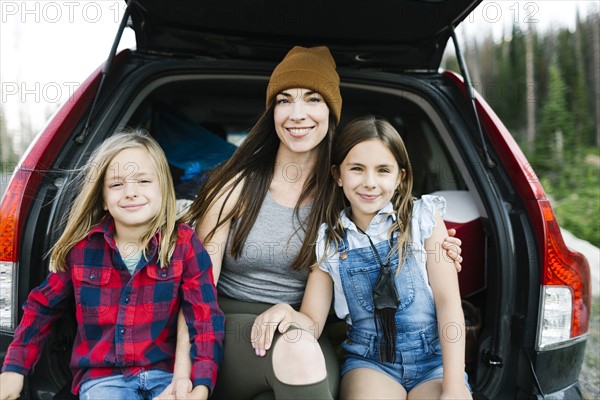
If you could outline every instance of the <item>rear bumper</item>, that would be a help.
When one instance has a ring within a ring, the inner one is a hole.
[[[551,400],[583,400],[585,397],[579,382],[578,382],[565,389],[561,390],[551,393],[543,394],[545,395],[538,394],[533,397],[530,395],[520,392],[517,398],[520,399],[528,399]]]

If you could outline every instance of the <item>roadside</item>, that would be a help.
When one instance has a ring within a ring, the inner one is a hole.
[[[580,375],[580,381],[585,400],[595,400],[600,399],[600,297],[596,296],[593,300],[592,310],[589,329],[589,337],[586,346],[584,361]]]
[[[593,400],[600,399],[600,249],[587,242],[576,237],[567,231],[562,230],[563,237],[568,247],[585,255],[589,263],[591,276],[592,294],[592,308],[589,329],[589,337],[586,346],[584,361],[580,375],[580,381],[586,400]]]

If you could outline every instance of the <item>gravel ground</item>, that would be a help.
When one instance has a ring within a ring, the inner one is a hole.
[[[587,342],[584,363],[580,376],[580,381],[585,395],[585,399],[590,400],[595,400],[600,399],[600,296],[593,297],[592,308],[592,312],[589,330],[590,335]]]
[[[580,381],[587,400],[596,400],[600,399],[600,249],[583,240],[577,238],[568,231],[562,230],[563,237],[568,247],[585,255],[589,263],[591,276],[592,294],[592,310],[589,328],[589,337],[587,342],[584,363],[580,376]]]

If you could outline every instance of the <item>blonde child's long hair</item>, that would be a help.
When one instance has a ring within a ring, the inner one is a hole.
[[[332,148],[331,162],[333,166],[339,167],[353,147],[362,142],[373,139],[381,140],[391,152],[396,160],[400,169],[405,171],[405,175],[396,189],[391,201],[396,216],[396,220],[389,230],[389,239],[397,231],[398,239],[388,256],[388,260],[394,252],[398,252],[400,267],[406,254],[410,238],[410,231],[409,226],[413,208],[413,172],[405,145],[399,133],[388,121],[380,117],[372,115],[367,115],[353,120],[346,125],[340,134],[336,136]],[[341,211],[349,205],[342,189],[336,184],[335,177],[331,176],[329,188],[330,192],[325,221],[327,226],[324,257],[330,253],[331,246],[336,246],[343,241],[344,229],[340,219]]]
[[[88,235],[91,229],[101,221],[108,212],[103,209],[103,186],[106,173],[114,157],[123,150],[135,148],[146,150],[155,166],[162,196],[161,212],[156,215],[149,223],[146,231],[140,240],[145,255],[151,238],[160,231],[160,239],[158,256],[161,267],[167,268],[177,240],[176,222],[177,224],[175,191],[166,157],[160,145],[148,134],[144,130],[136,129],[118,133],[105,140],[92,154],[88,162],[80,172],[80,187],[78,193],[71,206],[65,228],[59,239],[50,251],[50,271],[57,272],[67,270],[67,255],[74,246]]]

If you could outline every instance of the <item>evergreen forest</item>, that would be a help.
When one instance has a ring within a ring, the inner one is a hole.
[[[578,18],[575,30],[561,28],[540,33],[529,27],[523,28],[516,24],[512,26],[512,31],[500,40],[491,37],[471,39],[461,45],[474,88],[483,96],[504,123],[520,146],[535,171],[551,201],[561,227],[600,248],[600,49],[599,14],[593,13],[583,18]],[[460,68],[454,55],[447,55],[443,67],[458,72]]]

